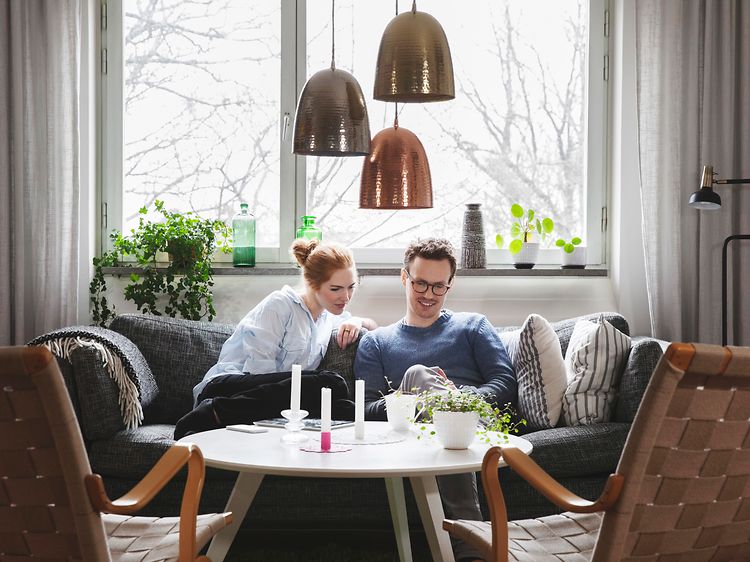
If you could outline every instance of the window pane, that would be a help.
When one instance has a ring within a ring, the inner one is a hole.
[[[434,209],[408,211],[358,210],[361,158],[307,158],[307,212],[317,216],[326,237],[356,247],[401,247],[418,236],[444,235],[459,245],[465,203],[482,203],[488,248],[494,248],[495,232],[510,230],[510,207],[514,202],[555,220],[559,236],[585,235],[585,80],[588,10],[585,0],[540,0],[460,3],[450,0],[434,0],[421,6],[441,22],[451,47],[456,84],[456,99],[448,102],[399,105],[399,126],[413,131],[423,143],[430,163],[434,196]],[[372,135],[393,124],[394,105],[372,100],[375,65],[382,31],[395,14],[392,3],[344,1],[336,3],[336,65],[353,73],[362,87],[367,101]],[[308,76],[330,64],[330,11],[308,9]],[[411,7],[402,1],[401,12]]]
[[[124,146],[123,226],[126,231],[136,224],[138,209],[158,198],[166,201],[167,208],[199,212],[201,216],[228,219],[239,210],[240,201],[248,202],[258,222],[256,243],[260,246],[279,246],[279,186],[280,4],[271,2],[249,3],[245,0],[124,0]]]

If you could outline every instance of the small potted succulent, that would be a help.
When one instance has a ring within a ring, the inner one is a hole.
[[[550,236],[554,229],[554,221],[550,218],[540,218],[534,210],[530,209],[526,210],[520,205],[516,203],[511,206],[511,214],[514,220],[511,225],[510,234],[511,239],[508,245],[516,269],[531,269],[536,264],[540,243],[533,241],[533,236],[537,234],[543,242]],[[505,241],[502,235],[498,233],[495,240],[497,247],[503,249]]]
[[[562,251],[561,269],[583,269],[586,265],[586,247],[581,245],[583,240],[577,236],[572,238],[568,241],[564,239],[560,238],[556,241],[556,246],[560,247]]]
[[[467,449],[478,435],[485,443],[491,443],[499,437],[501,442],[508,443],[508,433],[518,433],[518,425],[526,425],[525,419],[514,423],[512,409],[509,404],[500,409],[485,401],[482,396],[474,392],[459,389],[454,391],[438,393],[430,391],[420,393],[417,400],[421,414],[419,421],[415,422],[422,435],[434,435],[446,449]],[[428,423],[432,423],[432,427],[428,428]]]

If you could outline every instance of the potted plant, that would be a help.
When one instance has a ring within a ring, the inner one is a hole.
[[[560,247],[562,251],[561,269],[581,269],[585,268],[586,262],[586,247],[581,245],[582,241],[580,237],[573,237],[570,241],[560,238],[556,242],[556,246]]]
[[[508,246],[514,262],[514,266],[518,269],[531,269],[536,264],[540,243],[533,241],[533,235],[537,233],[543,242],[554,231],[554,221],[550,218],[539,218],[534,210],[530,209],[526,210],[520,205],[516,203],[511,206],[511,214],[514,219],[511,225],[510,234],[511,240]],[[505,242],[503,236],[498,233],[495,240],[497,247],[503,249]]]
[[[485,443],[491,443],[496,434],[500,436],[503,442],[508,442],[507,437],[509,433],[518,433],[518,425],[525,425],[527,421],[512,422],[513,412],[509,404],[502,409],[491,405],[479,394],[466,390],[458,390],[440,393],[428,391],[419,394],[417,400],[420,406],[421,418],[417,423],[419,429],[422,433],[436,436],[445,449],[467,449],[478,435]],[[433,423],[431,430],[427,425],[428,421]]]
[[[154,206],[164,219],[156,223],[146,220],[147,208],[141,208],[138,227],[132,230],[128,237],[114,230],[110,236],[114,248],[93,260],[94,276],[90,284],[90,299],[92,306],[92,318],[97,325],[105,326],[115,315],[114,307],[110,307],[106,298],[107,286],[102,268],[122,265],[124,255],[136,262],[141,271],[130,274],[129,283],[124,290],[125,299],[135,303],[139,311],[156,315],[181,316],[186,319],[199,320],[207,316],[211,321],[216,313],[213,303],[211,288],[213,284],[211,265],[213,253],[217,247],[226,254],[231,250],[228,227],[220,220],[203,219],[191,212],[184,213],[167,211],[162,201],[156,199]],[[157,255],[169,254],[169,264],[165,267],[157,267]],[[167,301],[161,309],[163,298]]]

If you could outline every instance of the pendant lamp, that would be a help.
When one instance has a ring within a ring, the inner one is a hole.
[[[378,55],[374,88],[374,100],[413,103],[453,100],[455,96],[453,68],[450,50],[445,33],[441,25],[433,16],[416,10],[415,0],[411,10],[395,17],[387,26],[382,36]]]
[[[416,135],[407,129],[399,127],[397,116],[393,127],[382,130],[373,138],[370,156],[365,158],[361,175],[360,198],[360,208],[371,209],[417,209],[433,207],[433,200],[430,170],[424,147]]]
[[[348,72],[335,68],[335,33],[334,16],[335,4],[332,0],[332,48],[330,68],[315,73],[306,83],[299,98],[295,118],[293,144],[293,153],[300,155],[323,156],[354,156],[365,155],[370,152],[370,133],[368,116],[362,89],[353,75]]]

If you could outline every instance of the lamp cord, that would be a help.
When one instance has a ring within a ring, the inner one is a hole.
[[[332,13],[331,17],[332,29],[332,39],[331,70],[335,70],[335,0],[331,0],[332,6]]]
[[[395,102],[394,126],[394,129],[398,129],[398,102]],[[395,13],[397,17],[399,15],[398,4],[398,0],[395,0]]]

